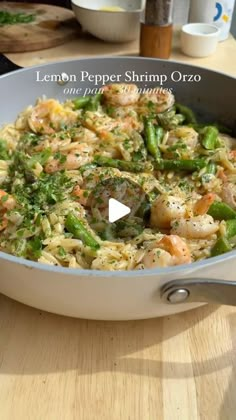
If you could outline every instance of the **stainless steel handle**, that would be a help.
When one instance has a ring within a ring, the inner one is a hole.
[[[193,278],[191,279],[180,279],[169,282],[164,285],[161,290],[161,298],[163,302],[170,304],[176,304],[196,302],[197,303],[199,302],[214,303],[226,305],[236,306],[236,281],[227,281],[211,279],[199,279]]]

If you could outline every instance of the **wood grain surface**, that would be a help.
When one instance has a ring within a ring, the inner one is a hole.
[[[2,296],[0,300],[0,405],[1,419],[8,420],[152,420],[235,420],[236,406],[235,390],[236,382],[236,310],[229,307],[206,306],[190,312],[164,318],[127,322],[99,322],[73,319],[50,314],[27,307]]]
[[[74,16],[73,12],[64,8],[42,4],[0,2],[0,10],[7,11],[11,13],[20,13],[35,14],[35,19],[32,23],[0,26],[0,48],[1,52],[20,52],[40,50],[57,46],[78,37],[81,31],[78,23]]]
[[[205,306],[189,312],[163,318],[128,322],[100,322],[72,319],[41,312],[0,296],[0,420],[236,420],[236,308],[228,307]],[[7,55],[17,63],[24,66],[76,57],[100,54],[137,54],[138,42],[122,45],[103,44],[90,38],[85,38],[78,44],[73,41],[54,49],[42,51],[35,57],[32,53]],[[181,54],[176,35],[176,41],[172,58],[236,75],[236,44],[232,37],[219,45],[216,55],[202,59],[192,59]]]

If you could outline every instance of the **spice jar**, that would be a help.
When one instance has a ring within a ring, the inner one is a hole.
[[[141,22],[140,43],[140,55],[146,57],[169,58],[171,51],[172,38],[173,28],[172,21],[173,23],[173,0],[146,0],[145,12],[143,15],[143,21]]]

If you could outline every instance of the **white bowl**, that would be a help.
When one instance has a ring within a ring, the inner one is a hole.
[[[193,23],[191,24],[187,24],[182,27],[181,34],[181,48],[184,54],[194,57],[205,57],[213,54],[216,50],[219,39],[220,31],[216,26],[210,24],[202,23]]]
[[[83,29],[89,32],[98,38],[110,42],[128,42],[137,39],[139,35],[140,23],[140,16],[145,4],[145,0],[72,0],[71,2],[73,10],[76,16]],[[119,7],[125,9],[124,11],[108,11],[100,10],[104,7]]]

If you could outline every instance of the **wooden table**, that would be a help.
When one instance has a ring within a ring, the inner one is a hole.
[[[236,420],[236,309],[232,307],[205,306],[194,311],[160,319],[128,322],[98,322],[66,318],[42,312],[28,307],[1,296],[0,301],[0,419],[6,420]],[[12,54],[8,56],[17,63],[25,66],[60,59],[99,54],[137,54],[137,42],[126,45],[117,45],[105,44],[90,38],[71,42],[62,47],[31,54]],[[236,75],[236,42],[232,38],[219,45],[217,54],[208,58],[195,60],[182,56],[175,41],[172,58],[202,66],[220,70]]]

